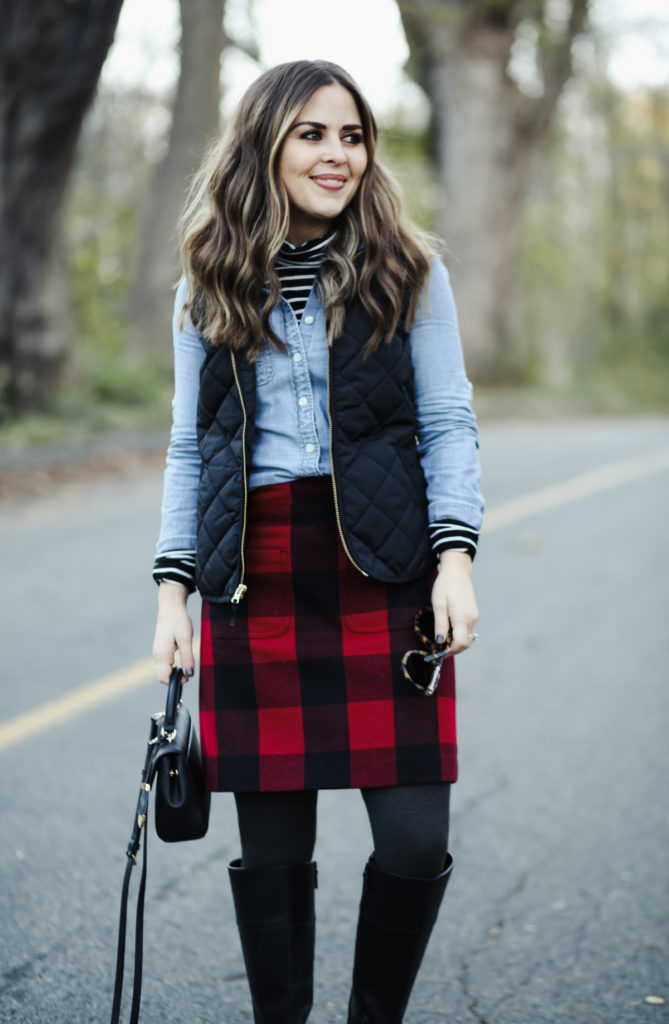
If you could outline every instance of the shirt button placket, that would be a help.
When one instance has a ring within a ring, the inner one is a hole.
[[[313,414],[313,403],[310,399],[311,391],[311,386],[307,361],[302,351],[298,350],[293,352],[293,358],[294,369],[293,373],[295,390],[298,396],[297,401],[297,419],[298,433],[303,450],[303,456],[302,461],[305,474],[312,475],[317,472],[318,457],[313,454],[317,452],[316,431]]]

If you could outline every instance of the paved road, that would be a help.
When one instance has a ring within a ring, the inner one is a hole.
[[[454,791],[452,841],[456,871],[407,1016],[407,1024],[660,1024],[669,1020],[669,795],[668,464],[643,462],[650,453],[669,448],[669,419],[488,424],[483,430],[483,458],[491,524],[476,569],[481,608],[480,641],[459,663],[460,781]],[[160,706],[163,691],[148,682],[0,750],[0,1023],[22,1024],[94,1024],[108,1020],[119,892],[149,713]],[[5,568],[2,596],[3,722],[147,657],[153,626],[153,586],[147,576],[157,524],[160,474],[150,473],[71,486],[50,499],[0,508],[0,562]],[[217,797],[210,834],[201,843],[170,847],[151,839],[143,1023],[240,1024],[251,1021],[224,866],[237,853],[231,799]],[[369,834],[356,792],[322,794],[317,856],[320,864],[318,974],[314,1024],[343,1022],[360,873],[369,851]],[[494,514],[500,505],[582,473],[587,496],[549,491],[543,512],[513,505],[506,526]],[[592,473],[624,460],[615,485]]]

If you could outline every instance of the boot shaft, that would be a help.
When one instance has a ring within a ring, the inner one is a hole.
[[[349,1024],[401,1024],[410,995],[452,871],[452,859],[449,855],[444,871],[434,878],[423,879],[399,876],[382,871],[372,856],[365,870],[356,941],[352,991],[349,1007]]]
[[[315,932],[314,891],[316,884],[316,863],[274,868],[245,870],[237,860],[230,865],[229,872],[241,944],[253,1005],[255,1024],[305,1024],[313,1002],[313,967]]]

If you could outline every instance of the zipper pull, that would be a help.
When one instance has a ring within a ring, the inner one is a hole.
[[[246,585],[239,583],[231,600],[233,606],[231,618],[229,622],[229,627],[234,628],[236,624],[237,614],[237,607],[245,595],[247,589]]]

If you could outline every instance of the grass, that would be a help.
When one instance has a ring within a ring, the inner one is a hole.
[[[566,415],[580,415],[623,416],[630,415],[669,415],[669,367],[662,365],[651,367],[633,364],[611,367],[597,367],[569,386],[552,388],[538,384],[529,384],[512,387],[496,387],[474,386],[474,406],[479,418],[513,417],[518,418],[539,418]]]
[[[45,445],[87,441],[112,434],[132,434],[141,435],[167,428],[170,422],[173,387],[169,375],[140,367],[133,370],[128,368],[112,377],[101,374],[100,378],[66,382],[50,409],[10,420],[0,425],[0,448],[5,452],[17,454],[22,450]]]
[[[94,367],[80,369],[77,379],[66,382],[49,411],[19,418],[0,425],[0,449],[14,459],[19,458],[22,451],[44,446],[64,444],[84,445],[92,440],[111,435],[157,436],[169,428],[173,388],[170,370],[148,365],[126,366],[116,360],[101,360],[97,357]],[[669,370],[662,367],[651,369],[632,365],[613,369],[598,369],[572,387],[559,389],[533,385],[509,387],[474,386],[474,406],[479,418],[539,418],[573,415],[612,415],[669,414]]]

